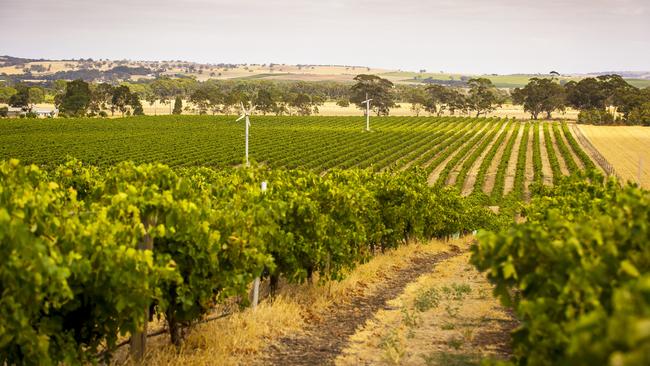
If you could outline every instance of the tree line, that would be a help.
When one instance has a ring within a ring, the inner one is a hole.
[[[522,105],[525,111],[530,113],[532,119],[537,119],[540,114],[545,113],[547,118],[551,118],[551,114],[555,111],[564,111],[568,106],[579,110],[578,122],[601,125],[608,124],[625,124],[650,125],[650,88],[640,89],[629,84],[620,75],[603,75],[593,78],[585,78],[578,81],[570,81],[562,85],[554,78],[531,78],[528,84],[522,88],[515,88],[511,94],[513,103]]]
[[[547,78],[532,78],[525,87],[510,91],[497,89],[489,79],[480,77],[468,79],[465,88],[450,87],[436,84],[424,85],[397,85],[377,75],[360,74],[354,78],[353,83],[331,82],[310,82],[255,80],[210,80],[203,82],[188,77],[173,78],[165,77],[152,80],[115,84],[57,80],[43,86],[19,83],[12,86],[0,87],[0,102],[22,108],[27,114],[36,103],[53,102],[64,116],[76,116],[139,115],[144,113],[142,103],[169,105],[171,113],[216,114],[233,114],[238,112],[241,104],[255,104],[260,114],[291,115],[310,115],[319,113],[319,108],[327,101],[332,101],[343,108],[353,104],[365,111],[363,101],[370,97],[372,113],[379,116],[390,114],[391,109],[399,108],[398,102],[407,102],[415,115],[425,112],[436,115],[445,113],[481,116],[486,115],[508,101],[521,106],[535,119],[541,117],[552,118],[552,113],[565,111],[569,107],[579,110],[578,122],[598,124],[633,124],[650,125],[650,88],[640,89],[628,84],[620,75],[605,75],[562,84],[554,75]]]
[[[198,114],[235,114],[242,103],[256,105],[258,113],[281,115],[310,115],[319,113],[319,108],[327,101],[333,101],[342,108],[354,104],[364,110],[363,101],[371,97],[371,111],[378,116],[389,115],[391,109],[398,108],[398,102],[409,102],[413,104],[413,111],[418,114],[423,110],[437,115],[447,111],[453,114],[457,112],[465,113],[476,112],[477,116],[491,111],[506,100],[507,94],[496,89],[488,79],[479,78],[470,80],[468,91],[432,85],[425,88],[394,84],[390,81],[375,75],[361,74],[354,78],[354,83],[328,82],[303,82],[256,80],[209,80],[201,83],[192,78],[159,78],[151,81],[130,83],[126,82],[115,85],[107,83],[90,83],[79,79],[72,81],[57,80],[44,87],[20,83],[10,87],[0,87],[0,103],[7,103],[11,106],[22,108],[27,114],[36,103],[50,102],[56,104],[61,116],[105,116],[109,114],[134,115],[143,114],[142,102],[152,105],[157,102],[170,106],[171,113],[178,114],[186,112]]]

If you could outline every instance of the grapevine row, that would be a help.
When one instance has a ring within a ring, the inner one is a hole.
[[[516,122],[510,121],[506,127],[500,134],[496,141],[490,150],[486,155],[479,168],[474,186],[473,194],[484,196],[483,187],[485,182],[485,178],[492,161],[511,130],[513,125]]]
[[[411,240],[441,237],[489,226],[490,213],[451,190],[428,186],[426,174],[419,170],[379,173],[368,170],[333,170],[324,176],[308,171],[292,170],[184,168],[172,169],[164,165],[121,163],[104,169],[71,161],[46,171],[11,160],[0,163],[0,277],[2,281],[0,362],[19,365],[34,359],[44,365],[92,363],[100,349],[110,356],[119,336],[140,331],[147,321],[145,308],[164,318],[173,343],[179,344],[183,337],[182,328],[202,318],[215,304],[224,299],[244,295],[251,280],[267,272],[274,284],[281,277],[290,282],[301,282],[317,274],[321,278],[337,279],[378,251],[388,250]],[[268,181],[268,190],[263,191],[260,182]],[[143,246],[154,250],[137,250]]]
[[[512,157],[512,152],[520,130],[523,124],[519,123],[516,123],[511,135],[504,149],[503,154],[498,166],[492,191],[490,193],[490,199],[493,204],[498,204],[499,200],[503,197],[504,191],[506,173],[510,160]]]
[[[558,182],[562,176],[562,171],[561,173],[560,165],[554,150],[549,130],[549,123],[543,123],[543,130],[546,150],[548,158],[553,174],[553,182],[554,184]]]
[[[570,131],[568,126],[566,122],[562,122],[562,128],[563,132],[566,137],[569,144],[574,152],[578,157],[582,163],[584,167],[588,170],[595,169],[595,165],[593,162],[580,146]]]
[[[555,138],[556,144],[557,145],[561,155],[566,164],[568,170],[570,174],[576,173],[580,170],[578,166],[573,159],[568,147],[565,144],[558,124],[553,124],[553,127],[552,127]]]
[[[512,193],[516,199],[520,200],[524,198],[525,189],[526,171],[526,160],[530,129],[531,125],[530,123],[526,123],[524,127],[523,133],[519,148],[517,159],[516,171],[513,185],[513,189]]]

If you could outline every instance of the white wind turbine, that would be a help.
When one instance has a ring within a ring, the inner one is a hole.
[[[366,131],[370,131],[369,123],[370,111],[370,101],[373,100],[368,98],[368,93],[366,93],[366,100],[365,100],[360,103],[365,104],[366,104]]]
[[[235,121],[237,122],[245,118],[245,154],[246,166],[249,167],[249,159],[248,155],[249,147],[249,134],[250,120],[249,118],[251,113],[256,109],[256,105],[254,105],[249,109],[247,110],[242,102],[240,102],[241,107],[242,111],[242,115]]]

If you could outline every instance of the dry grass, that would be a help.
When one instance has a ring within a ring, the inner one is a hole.
[[[466,364],[478,364],[481,358],[489,357],[502,358],[508,353],[508,332],[514,325],[511,318],[491,294],[492,287],[485,278],[468,263],[469,252],[438,264],[431,273],[422,276],[407,287],[401,296],[389,302],[386,309],[378,311],[372,319],[350,339],[350,344],[336,360],[335,365],[388,365],[395,364],[418,365],[448,365],[460,360],[472,361]]]
[[[201,324],[192,329],[182,347],[177,349],[170,345],[168,337],[163,336],[150,339],[144,365],[244,365],[255,363],[260,354],[272,343],[287,334],[300,332],[306,321],[317,319],[331,307],[344,302],[356,295],[372,293],[381,284],[382,280],[398,270],[408,265],[415,258],[445,251],[451,244],[466,245],[469,239],[460,239],[449,242],[433,241],[427,244],[413,243],[376,256],[368,262],[360,265],[346,275],[345,280],[299,285],[282,285],[275,299],[263,301],[256,309],[246,309],[231,316],[207,323]],[[116,356],[113,365],[134,364],[128,358],[126,347]]]
[[[363,111],[354,105],[346,107],[340,107],[334,102],[327,102],[320,106],[318,115],[323,116],[363,116]],[[529,115],[522,110],[521,106],[505,105],[488,114],[489,117],[511,118],[515,118],[524,120],[529,119]],[[173,103],[162,104],[158,101],[151,105],[146,101],[142,101],[144,113],[147,115],[170,115],[173,108]],[[416,114],[411,108],[411,103],[397,103],[399,107],[390,110],[390,116],[415,116]],[[571,120],[577,119],[577,113],[573,113],[573,111],[569,111],[562,117]],[[54,104],[49,103],[38,104],[39,107],[54,108]],[[422,110],[418,116],[430,116],[430,114]],[[196,114],[190,111],[184,110],[182,114],[187,115]],[[183,101],[183,107],[192,105],[187,101]],[[459,115],[457,112],[456,116],[464,117],[469,116],[473,117],[475,115]],[[305,78],[311,78],[312,76],[306,74]],[[235,109],[230,111],[232,114],[236,113]],[[449,116],[449,113],[444,113],[443,116]],[[137,78],[145,78],[142,76],[137,76]],[[121,116],[117,112],[116,117]]]
[[[614,168],[619,176],[625,180],[629,180],[640,184],[645,188],[650,188],[650,127],[632,126],[604,126],[578,125],[578,127],[594,146]],[[639,178],[639,166],[641,164],[641,175]]]

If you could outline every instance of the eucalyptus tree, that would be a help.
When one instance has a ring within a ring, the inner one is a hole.
[[[354,78],[355,83],[351,88],[351,93],[350,102],[354,103],[360,108],[366,108],[363,102],[367,99],[372,99],[372,109],[378,116],[383,115],[388,115],[391,108],[395,108],[394,84],[388,80],[375,75],[361,74]]]

